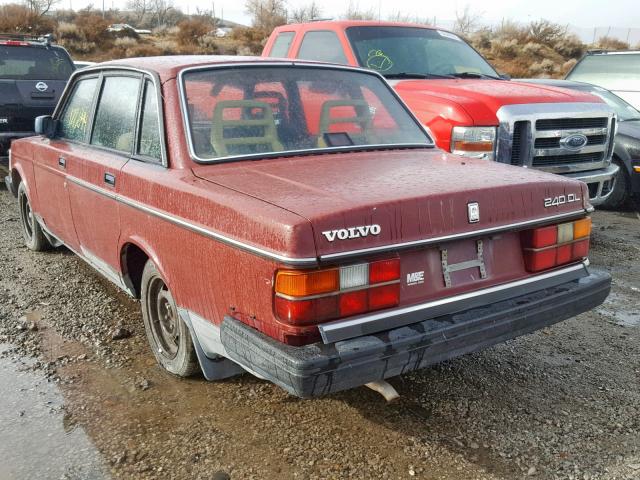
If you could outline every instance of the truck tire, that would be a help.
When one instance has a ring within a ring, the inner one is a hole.
[[[614,158],[613,162],[620,167],[619,172],[616,177],[612,193],[602,205],[604,207],[608,209],[616,209],[625,205],[629,198],[629,194],[631,187],[629,176],[623,163],[616,158]]]
[[[50,249],[51,245],[45,236],[41,226],[33,212],[31,206],[24,183],[21,181],[18,188],[18,197],[20,217],[24,241],[27,248],[33,251],[44,251]]]
[[[170,373],[180,377],[190,377],[200,370],[189,329],[185,323],[181,320],[174,300],[168,287],[152,261],[148,260],[145,265],[142,276],[141,285],[141,299],[143,320],[148,341],[156,359],[161,366]]]

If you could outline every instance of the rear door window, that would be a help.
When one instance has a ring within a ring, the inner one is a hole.
[[[274,57],[279,57],[286,58],[290,48],[292,41],[294,37],[294,32],[283,32],[278,35],[275,40],[270,53],[269,56]]]
[[[61,116],[59,120],[59,136],[66,139],[78,141],[85,141],[94,98],[99,78],[95,77],[80,80],[76,82],[72,92]]]
[[[136,113],[138,105],[139,90],[141,81],[138,77],[118,76],[107,76],[105,78],[97,109],[91,140],[91,144],[124,152],[131,152],[133,147]]]
[[[25,80],[67,80],[73,71],[74,67],[69,58],[62,49],[50,48],[22,46],[8,46],[4,45],[0,47],[0,78],[4,79]]]
[[[298,53],[297,58],[301,59],[319,61],[342,64],[348,63],[341,44],[336,33],[332,31],[313,31],[306,33],[304,37]]]

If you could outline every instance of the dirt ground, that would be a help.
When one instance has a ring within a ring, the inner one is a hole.
[[[18,371],[32,371],[57,390],[61,403],[49,413],[51,424],[64,424],[65,432],[81,431],[98,454],[103,470],[92,465],[91,474],[79,472],[73,453],[57,454],[45,436],[34,441],[53,465],[62,464],[62,478],[217,479],[421,478],[426,479],[640,479],[640,216],[634,212],[596,212],[591,259],[593,268],[604,269],[613,274],[613,293],[602,307],[537,333],[415,373],[390,379],[402,396],[399,402],[388,406],[379,395],[363,387],[312,401],[295,399],[276,386],[247,375],[212,384],[199,377],[182,381],[160,371],[147,347],[139,306],[65,249],[36,254],[23,247],[15,199],[4,188],[0,192],[0,345],[0,357]],[[33,408],[16,408],[16,398],[28,392],[8,375],[0,403],[5,415],[28,423],[35,414]],[[0,442],[13,442],[17,421],[0,424]],[[0,459],[0,471],[18,471],[19,464],[3,470],[2,462],[20,462],[20,455]],[[31,463],[33,478],[46,478]]]

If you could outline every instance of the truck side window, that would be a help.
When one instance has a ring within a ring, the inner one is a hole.
[[[74,89],[60,118],[58,134],[61,138],[79,141],[85,141],[86,137],[88,124],[98,79],[96,77],[80,80],[75,84]]]
[[[136,151],[138,154],[159,160],[161,159],[160,128],[158,118],[158,107],[156,91],[152,82],[146,79],[140,130],[140,136]]]
[[[140,84],[140,79],[135,77],[117,76],[109,76],[105,78],[96,113],[95,122],[90,144],[109,148],[124,152],[132,152],[134,129]]]
[[[298,53],[297,58],[301,59],[319,61],[342,64],[348,63],[341,44],[336,33],[332,31],[312,31],[306,33],[303,39]]]
[[[286,58],[288,53],[295,34],[294,32],[284,32],[279,34],[276,38],[274,42],[271,50],[269,54],[270,57],[277,57]]]

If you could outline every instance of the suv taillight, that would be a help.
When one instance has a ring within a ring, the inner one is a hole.
[[[277,270],[275,280],[274,310],[277,318],[281,321],[294,326],[302,326],[313,325],[334,319],[367,313],[373,311],[393,307],[399,305],[400,289],[400,262],[398,258],[319,270]]]
[[[587,217],[580,220],[525,231],[521,233],[525,265],[526,270],[530,272],[537,272],[585,258],[588,254],[591,229],[591,219]]]

